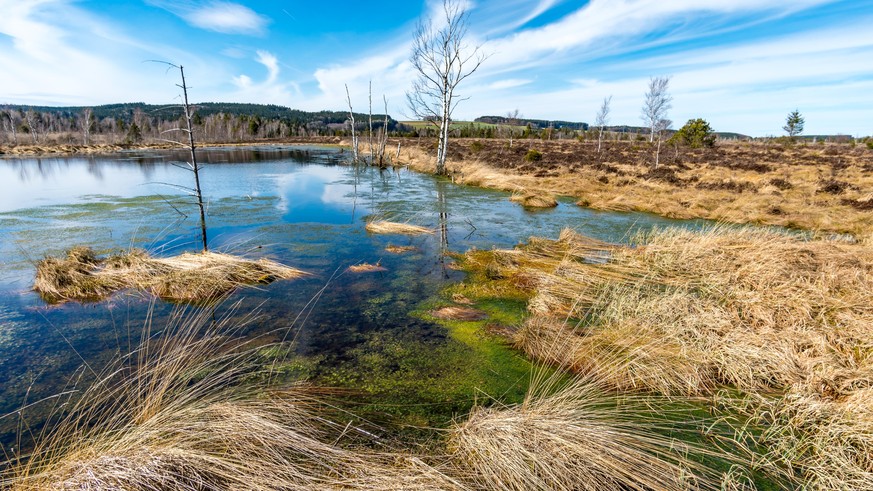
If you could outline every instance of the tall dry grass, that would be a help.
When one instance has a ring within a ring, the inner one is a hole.
[[[421,490],[461,488],[456,481],[418,458],[406,454],[348,450],[336,444],[337,435],[331,433],[310,390],[302,386],[271,388],[257,381],[265,379],[256,356],[258,350],[248,342],[234,341],[236,332],[245,323],[214,322],[207,310],[193,317],[177,315],[158,338],[146,338],[135,352],[116,361],[78,396],[69,401],[57,421],[37,436],[32,454],[13,460],[0,481],[5,490],[107,490],[219,490],[410,489]]]
[[[523,403],[516,406],[478,409],[452,430],[449,443],[453,458],[462,466],[471,468],[471,478],[479,489],[498,490],[524,490],[539,489],[562,490],[684,490],[721,489],[725,478],[714,462],[729,466],[743,459],[718,448],[715,437],[711,443],[694,443],[706,423],[687,419],[690,411],[670,399],[620,394],[603,385],[597,378],[583,377],[559,384],[557,377],[537,381]]]
[[[496,276],[525,287],[531,295],[528,307],[532,315],[517,335],[516,343],[530,355],[602,381],[614,391],[689,396],[723,394],[715,389],[727,386],[749,395],[752,402],[739,403],[733,398],[718,397],[717,406],[746,416],[748,436],[767,450],[763,459],[797,471],[810,489],[873,489],[873,435],[870,424],[870,389],[873,385],[873,251],[868,244],[841,240],[812,240],[803,236],[762,229],[717,227],[699,232],[677,229],[661,230],[635,237],[633,247],[600,246],[567,230],[557,240],[533,239],[529,245],[512,251],[495,251],[489,264]]]

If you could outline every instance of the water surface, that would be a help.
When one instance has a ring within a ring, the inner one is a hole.
[[[383,170],[345,165],[347,154],[337,149],[310,146],[203,150],[202,187],[207,204],[210,249],[258,257],[267,257],[312,273],[309,278],[238,291],[228,304],[241,301],[240,313],[256,310],[262,315],[246,332],[250,335],[277,330],[294,341],[294,376],[383,396],[385,414],[422,414],[422,424],[436,424],[469,407],[478,390],[499,390],[494,396],[518,397],[524,390],[525,361],[507,348],[501,354],[457,340],[449,330],[410,313],[425,308],[446,284],[461,279],[461,274],[446,267],[445,250],[462,252],[471,248],[510,247],[534,235],[555,237],[564,226],[605,241],[622,242],[635,230],[681,223],[697,227],[699,222],[677,222],[647,214],[602,212],[581,208],[564,198],[555,209],[530,211],[510,202],[507,193],[453,185],[447,181],[403,170]],[[0,417],[42,396],[61,391],[83,362],[97,369],[118,353],[127,353],[138,338],[150,307],[157,327],[174,306],[124,294],[100,303],[48,306],[31,290],[35,260],[83,244],[102,252],[140,247],[162,256],[197,249],[200,242],[196,208],[185,190],[194,180],[182,164],[185,154],[153,151],[104,156],[0,159]],[[438,233],[419,237],[370,235],[364,229],[366,220],[378,217],[430,227]],[[347,266],[361,262],[380,263],[387,271],[364,274],[348,273]],[[8,443],[16,430],[8,417],[0,422],[0,439]],[[398,255],[384,251],[387,244],[415,246],[415,252]]]

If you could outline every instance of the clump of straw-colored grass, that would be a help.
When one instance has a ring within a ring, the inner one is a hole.
[[[472,469],[472,478],[480,489],[523,490],[539,489],[562,490],[651,490],[718,489],[719,473],[687,456],[726,458],[726,454],[682,441],[683,423],[693,427],[692,422],[670,422],[665,416],[669,411],[652,399],[621,396],[604,390],[593,378],[576,379],[558,390],[548,387],[555,381],[535,386],[522,404],[511,407],[475,410],[468,420],[458,424],[451,432],[450,449],[458,465]]]
[[[558,202],[553,196],[539,193],[527,192],[514,194],[510,198],[511,201],[519,203],[524,207],[533,208],[552,208],[558,206]]]
[[[167,300],[185,302],[202,302],[222,297],[239,286],[269,283],[278,279],[292,279],[305,275],[302,271],[265,259],[251,260],[227,254],[213,252],[185,253],[175,257],[161,258],[152,257],[144,251],[136,250],[100,258],[89,248],[77,247],[69,251],[65,257],[47,257],[37,263],[34,289],[50,302],[73,300],[100,300],[122,289],[135,289],[148,292]]]
[[[455,480],[411,455],[349,450],[336,445],[338,437],[321,413],[311,390],[301,386],[267,387],[268,373],[259,373],[256,342],[229,343],[244,324],[232,325],[226,320],[212,323],[209,311],[192,318],[176,317],[158,338],[144,334],[144,341],[135,352],[111,365],[75,400],[68,402],[65,413],[39,436],[30,455],[13,462],[0,479],[0,487],[14,491],[58,489],[151,491],[168,489],[188,491],[263,490],[450,489],[460,489]]]
[[[612,390],[694,396],[712,394],[725,384],[748,394],[756,394],[763,400],[747,411],[750,424],[764,429],[751,432],[762,448],[775,450],[767,457],[797,471],[805,485],[813,488],[869,489],[873,470],[873,439],[868,412],[859,412],[858,399],[869,405],[869,387],[873,387],[873,308],[873,251],[868,244],[836,239],[817,239],[765,229],[718,227],[702,231],[668,229],[637,236],[632,247],[599,247],[566,230],[558,240],[532,239],[528,245],[512,251],[495,251],[490,258],[491,275],[525,284],[532,316],[516,335],[516,344],[534,357],[598,379]],[[718,404],[731,412],[736,402],[727,398]]]
[[[365,227],[369,233],[378,234],[418,235],[429,234],[433,233],[433,229],[407,223],[394,222],[383,220],[368,221]]]

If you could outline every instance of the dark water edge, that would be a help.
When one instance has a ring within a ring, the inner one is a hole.
[[[625,242],[636,231],[673,225],[701,227],[704,221],[679,222],[647,214],[600,212],[581,208],[563,199],[555,209],[530,211],[508,201],[508,193],[457,186],[443,180],[402,170],[381,170],[345,165],[345,154],[336,149],[315,147],[258,147],[204,150],[203,190],[209,203],[208,222],[212,249],[256,257],[267,257],[312,273],[310,278],[279,282],[256,289],[242,289],[216,308],[215,316],[258,314],[240,335],[294,341],[281,356],[286,379],[305,379],[321,385],[344,388],[349,407],[387,428],[395,425],[443,426],[486,394],[507,403],[521,399],[529,379],[530,363],[495,338],[469,335],[481,326],[461,323],[441,325],[426,315],[444,287],[463,278],[448,266],[445,251],[462,252],[470,248],[510,247],[532,235],[555,237],[565,225],[589,236],[613,242]],[[101,303],[48,306],[29,289],[35,260],[83,244],[102,252],[140,247],[162,256],[196,249],[198,226],[190,199],[178,189],[160,183],[188,184],[191,175],[175,165],[184,154],[154,151],[105,156],[0,160],[0,358],[0,417],[0,441],[6,449],[16,444],[22,425],[16,409],[65,390],[85,364],[96,372],[135,347],[150,315],[154,334],[177,307],[125,292]],[[367,218],[378,217],[430,227],[439,233],[419,237],[369,235],[364,229]],[[27,425],[36,432],[51,406],[38,405],[29,411]],[[361,262],[378,263],[387,271],[358,274],[347,272],[347,266]],[[500,308],[508,323],[521,318],[524,306],[510,305]],[[396,255],[384,250],[387,245],[413,246],[415,251]]]

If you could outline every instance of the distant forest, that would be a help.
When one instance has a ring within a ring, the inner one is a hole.
[[[159,106],[141,103],[126,103],[86,107],[57,107],[12,105],[0,106],[0,142],[23,144],[56,143],[137,143],[162,139],[180,139],[173,130],[184,126],[182,106],[176,105]],[[275,105],[224,103],[196,103],[193,120],[197,138],[206,142],[258,140],[318,136],[343,136],[350,134],[349,113],[337,111],[308,112]],[[356,130],[363,133],[369,129],[369,114],[355,113]],[[386,114],[372,114],[374,132],[382,128]],[[402,131],[397,121],[388,116],[388,132]]]
[[[512,118],[505,116],[483,116],[475,119],[475,122],[490,124],[520,126],[529,126],[533,129],[545,129],[552,128],[557,130],[564,129],[568,129],[582,131],[587,131],[589,128],[589,124],[584,122],[575,122],[555,120],[549,120],[531,119],[520,117],[516,118]]]
[[[0,144],[27,145],[50,144],[134,144],[155,142],[161,140],[182,140],[186,135],[174,129],[185,127],[180,105],[159,106],[141,103],[124,103],[85,107],[65,107],[0,105]],[[327,111],[309,112],[276,105],[229,103],[201,103],[196,105],[193,119],[197,141],[208,143],[229,142],[247,142],[328,136],[346,137],[352,135],[349,113],[345,111]],[[555,139],[589,138],[589,123],[482,115],[473,122],[453,124],[451,131],[452,137],[482,138],[507,137]],[[436,128],[430,125],[401,123],[388,115],[388,135],[412,137],[436,135]],[[647,128],[617,125],[606,127],[617,139],[632,139],[648,132]],[[370,127],[368,114],[355,112],[357,135],[365,137]],[[380,132],[385,121],[386,114],[372,114],[374,135]],[[719,133],[720,138],[749,138],[735,133]]]

